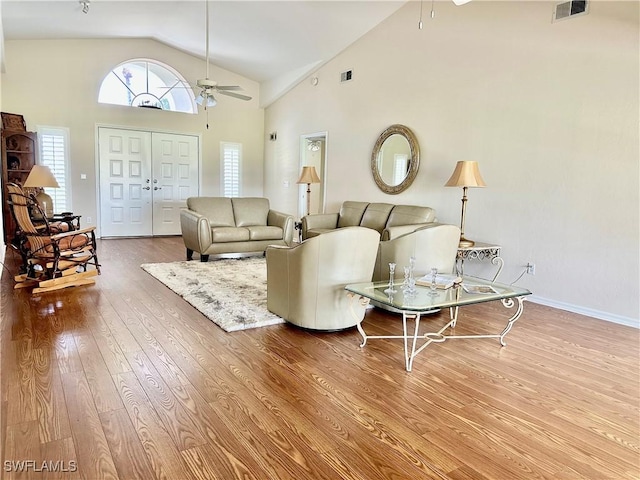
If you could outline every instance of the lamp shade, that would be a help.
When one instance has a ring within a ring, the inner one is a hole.
[[[59,185],[55,177],[49,168],[49,167],[41,165],[34,165],[31,170],[23,186],[27,188],[59,188]]]
[[[316,171],[314,166],[303,166],[300,178],[298,179],[297,184],[303,184],[320,183],[321,181]]]
[[[477,161],[458,161],[451,177],[444,185],[450,187],[456,186],[459,187],[485,187],[486,185],[480,174]]]

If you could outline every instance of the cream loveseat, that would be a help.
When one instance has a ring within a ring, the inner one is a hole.
[[[208,262],[209,255],[256,252],[264,251],[268,245],[288,246],[292,244],[294,224],[293,216],[279,212],[270,209],[269,199],[264,198],[189,197],[187,201],[187,209],[181,211],[180,218],[183,241],[186,247],[187,260],[192,260],[193,251],[199,253],[201,262]]]
[[[343,227],[360,226],[376,230],[381,236],[381,240],[384,241],[392,239],[426,226],[435,221],[435,210],[429,207],[406,205],[396,205],[385,203],[374,203],[350,201],[345,201],[342,205],[339,213],[308,215],[302,218],[302,236],[303,240]]]

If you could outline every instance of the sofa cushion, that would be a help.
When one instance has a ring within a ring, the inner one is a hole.
[[[387,221],[386,226],[387,227],[402,225],[410,225],[422,223],[429,223],[435,221],[435,210],[429,207],[406,205],[396,205],[391,212]]]
[[[370,203],[365,210],[360,226],[372,229],[377,231],[380,233],[384,230],[390,213],[394,207],[394,204],[380,203]]]
[[[255,226],[257,225],[266,226],[268,214],[270,207],[269,200],[265,198],[257,198],[247,197],[245,198],[232,198],[233,212],[235,219],[235,225],[239,227],[246,226]]]
[[[279,227],[273,226],[250,226],[245,228],[249,231],[249,240],[278,240],[283,238],[283,229]]]
[[[246,228],[232,227],[211,227],[211,237],[212,243],[217,243],[236,242],[247,241],[250,239],[249,230]]]
[[[206,217],[209,221],[211,227],[220,226],[235,226],[233,207],[230,198],[218,197],[191,197],[187,199],[187,208]]]
[[[340,210],[337,228],[352,226],[359,226],[366,209],[369,203],[367,202],[344,201]]]

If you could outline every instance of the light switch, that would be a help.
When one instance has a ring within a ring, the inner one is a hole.
[[[82,180],[86,180],[87,179],[87,175],[83,173],[81,175],[80,173],[80,177]]]
[[[289,180],[285,180],[283,181],[283,185],[285,188],[289,188],[290,184]]]

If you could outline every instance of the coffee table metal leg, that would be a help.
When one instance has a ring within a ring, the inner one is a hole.
[[[418,336],[421,314],[419,313],[416,314],[403,312],[403,329],[404,343],[405,363],[405,367],[407,371],[411,371],[412,367],[413,359],[415,358],[416,350],[416,345]],[[408,337],[409,339],[407,324],[407,318],[414,318],[415,323],[412,344],[411,353],[408,352]]]
[[[492,282],[496,282],[496,281],[502,270],[504,265],[504,260],[499,256],[495,256],[495,257],[491,259],[491,263],[498,266],[498,268],[493,278]]]
[[[505,343],[504,338],[511,329],[513,325],[518,319],[521,315],[523,311],[525,297],[516,297],[518,304],[517,308],[512,317],[508,321],[507,325],[499,336],[500,340],[501,346],[506,346],[506,341]],[[508,299],[503,299],[502,301],[503,305],[507,308],[513,308],[515,303],[513,297]]]
[[[360,347],[364,347],[367,341],[367,336],[363,329],[361,325],[363,318],[360,318],[359,314],[356,313],[353,307],[354,302],[357,301],[359,302],[360,306],[366,308],[369,303],[370,303],[370,299],[362,296],[357,295],[351,292],[348,292],[347,295],[350,299],[350,311],[354,318],[357,322],[356,326],[363,339],[362,344],[361,342]]]

